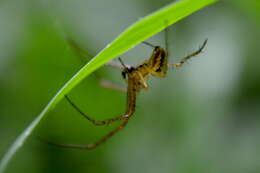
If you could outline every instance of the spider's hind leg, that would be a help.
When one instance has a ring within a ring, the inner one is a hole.
[[[76,105],[66,94],[65,96],[66,100],[70,103],[70,105],[86,119],[88,120],[95,125],[101,125],[110,124],[120,120],[124,120],[128,117],[126,115],[122,115],[109,119],[101,121],[99,121],[95,120],[86,114],[77,106]]]
[[[128,122],[128,119],[125,120],[117,127],[106,135],[96,142],[85,145],[77,144],[60,144],[47,141],[48,144],[56,146],[65,148],[78,149],[83,149],[88,150],[93,149],[100,145],[104,143],[109,139],[112,137],[126,126]]]

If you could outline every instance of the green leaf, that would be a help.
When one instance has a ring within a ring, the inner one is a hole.
[[[4,156],[1,161],[0,166],[0,173],[3,173],[6,167],[12,158],[19,148],[23,145],[25,141],[39,123],[44,116],[53,109],[54,109],[56,105],[64,96],[66,94],[80,82],[95,70],[103,65],[107,62],[120,55],[136,45],[152,36],[157,33],[161,31],[168,26],[173,24],[196,11],[204,7],[217,1],[218,0],[182,0],[175,3],[170,4],[164,8],[161,9],[141,19],[128,28],[120,35],[108,45],[100,52],[88,63],[66,83],[57,93],[43,110],[36,118],[24,131],[15,141]]]

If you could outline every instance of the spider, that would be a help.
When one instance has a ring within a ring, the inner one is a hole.
[[[117,127],[97,141],[86,145],[70,144],[58,144],[50,143],[55,145],[68,148],[85,149],[93,149],[105,142],[121,130],[124,129],[130,119],[135,112],[137,94],[142,90],[148,90],[147,80],[152,76],[162,78],[166,77],[167,72],[169,67],[180,67],[188,61],[188,60],[202,52],[207,42],[207,38],[203,43],[201,47],[197,50],[189,55],[183,58],[179,63],[173,64],[168,63],[167,40],[165,39],[166,49],[159,46],[154,46],[153,44],[146,42],[141,42],[144,44],[149,46],[153,48],[153,51],[149,59],[136,66],[129,66],[124,64],[121,58],[118,58],[121,64],[116,64],[111,62],[107,64],[122,69],[122,77],[126,80],[127,84],[127,90],[123,89],[109,82],[104,80],[100,80],[102,85],[108,88],[117,89],[117,90],[126,91],[127,99],[125,112],[120,116],[105,120],[99,121],[93,119],[82,111],[73,102],[66,94],[65,97],[69,104],[86,119],[92,123],[97,126],[102,125],[110,124],[116,121],[122,121],[122,123]],[[75,48],[82,51],[72,40],[69,40],[70,45]],[[167,39],[167,33],[165,29],[165,35]]]

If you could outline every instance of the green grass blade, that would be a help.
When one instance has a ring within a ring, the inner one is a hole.
[[[55,108],[56,104],[73,88],[81,81],[91,73],[95,70],[100,67],[107,62],[125,52],[131,48],[167,27],[166,23],[168,26],[173,24],[196,11],[219,0],[182,0],[175,3],[173,3],[157,11],[146,17],[141,19],[134,24],[128,28],[120,35],[108,45],[76,74],[62,87],[38,116],[22,133],[15,141],[4,156],[1,161],[0,166],[0,173],[3,173],[6,167],[11,159],[17,151],[23,144],[27,138],[32,132],[37,125],[46,114],[50,111]]]

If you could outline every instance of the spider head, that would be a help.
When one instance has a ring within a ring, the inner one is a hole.
[[[124,80],[125,79],[126,79],[129,73],[133,72],[135,69],[134,67],[128,67],[124,68],[124,69],[121,74]]]

